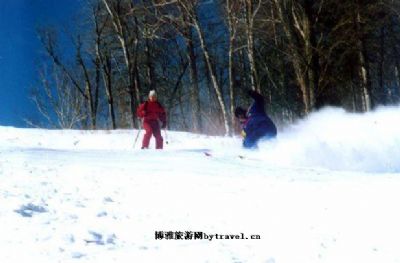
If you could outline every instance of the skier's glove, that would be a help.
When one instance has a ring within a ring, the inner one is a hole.
[[[166,128],[166,122],[162,122],[162,126],[161,127],[162,129]]]

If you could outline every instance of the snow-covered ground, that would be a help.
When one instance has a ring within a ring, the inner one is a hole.
[[[168,132],[168,142],[164,151],[132,149],[137,131],[101,131],[91,132],[62,130],[18,129],[0,126],[0,262],[10,263],[39,262],[234,262],[290,263],[329,262],[335,263],[400,262],[400,114],[400,107],[393,107],[362,115],[346,113],[338,109],[326,109],[282,131],[276,141],[260,143],[260,149],[253,151],[241,150],[239,138],[210,137],[179,132]],[[155,240],[156,231],[200,232],[212,236],[212,240]],[[221,239],[221,235],[238,235],[243,236],[249,239]],[[259,235],[260,239],[250,239],[251,235]],[[210,152],[212,157],[205,156],[204,151]]]

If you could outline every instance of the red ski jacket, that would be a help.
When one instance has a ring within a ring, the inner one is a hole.
[[[166,114],[165,110],[162,106],[158,101],[153,102],[151,101],[147,101],[141,104],[140,104],[137,110],[137,116],[144,119],[144,121],[149,121],[160,120],[165,126],[166,120]]]

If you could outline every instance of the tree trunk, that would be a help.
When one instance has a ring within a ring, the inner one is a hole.
[[[306,0],[304,10],[305,8],[305,19],[304,23],[305,39],[304,38],[305,43],[307,67],[308,79],[308,102],[309,100],[311,111],[315,105],[315,93],[318,92],[319,86],[320,74],[319,55],[317,51],[317,42],[315,24],[315,14],[313,8],[313,0]]]
[[[198,74],[196,57],[194,44],[194,40],[191,26],[188,25],[186,32],[186,40],[188,56],[190,72],[190,84],[191,92],[190,99],[192,107],[191,113],[192,117],[192,125],[193,123],[192,130],[194,132],[202,132],[203,128],[202,129],[201,113],[200,100],[199,95]]]
[[[150,42],[148,38],[146,38],[145,43],[145,48],[147,63],[147,83],[150,90],[154,90],[155,88],[155,78],[154,69],[151,56],[151,49]]]
[[[300,87],[302,94],[304,109],[304,114],[310,113],[314,106],[315,102],[313,86],[316,82],[316,77],[310,69],[310,64],[315,63],[317,59],[313,58],[314,48],[311,42],[311,29],[310,31],[311,22],[306,14],[302,16],[298,15],[292,1],[288,1],[274,0],[275,5],[285,33],[288,40],[292,57],[291,60],[295,74],[298,86]]]
[[[366,59],[366,49],[363,37],[362,35],[361,22],[360,6],[357,0],[357,5],[355,9],[354,20],[355,29],[357,38],[357,51],[359,66],[359,75],[361,87],[362,109],[365,112],[371,110],[372,103],[371,102],[371,93],[370,95],[371,85],[369,73],[369,65]]]
[[[112,129],[116,129],[117,125],[116,124],[115,112],[114,107],[114,99],[112,89],[112,70],[111,61],[110,57],[106,55],[104,60],[102,64],[103,64],[103,76],[104,84],[106,92],[108,106],[108,110],[111,120]]]
[[[216,93],[219,105],[221,109],[224,125],[225,131],[225,135],[229,135],[230,131],[230,129],[228,121],[228,117],[220,86],[218,84],[214,69],[212,65],[211,59],[209,54],[207,46],[206,46],[203,33],[200,27],[199,21],[196,15],[195,15],[193,19],[194,26],[197,32],[204,55],[204,56],[207,66],[211,80],[214,90]]]
[[[236,97],[234,86],[234,46],[236,34],[236,28],[234,24],[234,7],[230,0],[226,0],[226,6],[227,16],[229,35],[228,59],[228,68],[229,90],[230,105],[231,125],[232,129],[231,134],[233,135],[236,126],[235,107],[235,95]]]
[[[396,81],[397,83],[396,92],[391,92],[390,96],[392,104],[393,103],[398,103],[400,100],[400,66],[398,62],[396,62],[395,69],[395,74],[397,81]]]
[[[234,44],[234,37],[231,33],[229,44],[228,61],[229,81],[229,88],[230,104],[230,108],[231,120],[232,128],[236,127],[235,106],[235,99],[234,80],[234,62],[233,58],[234,54],[233,52]]]
[[[380,40],[379,59],[378,75],[381,98],[380,99],[385,106],[388,102],[389,93],[384,84],[384,74],[385,54],[385,28],[383,25],[380,31]]]
[[[93,98],[93,89],[90,78],[88,70],[84,61],[83,60],[81,53],[81,41],[79,35],[78,37],[76,49],[76,57],[78,65],[82,68],[83,73],[85,82],[85,91],[87,99],[88,107],[89,112],[91,129],[96,129],[96,112],[94,103]]]
[[[256,92],[261,92],[260,89],[258,81],[258,76],[256,67],[256,63],[254,55],[254,20],[254,15],[255,17],[254,10],[252,0],[245,0],[245,10],[246,24],[245,28],[246,32],[247,50],[247,53],[250,66],[250,77],[252,89],[258,91]]]
[[[119,14],[115,14],[111,8],[107,0],[103,0],[105,7],[111,18],[112,23],[118,39],[120,43],[121,48],[123,52],[125,64],[128,72],[128,92],[130,99],[131,123],[132,127],[137,127],[136,117],[135,112],[136,114],[136,106],[135,101],[139,101],[139,92],[137,83],[136,83],[134,74],[135,68],[132,61],[132,56],[129,51],[130,49],[127,42],[127,37],[126,35],[127,29],[123,28],[121,23]],[[135,17],[136,27],[137,31],[137,21]]]
[[[391,44],[394,56],[394,69],[396,81],[396,90],[390,93],[390,98],[392,103],[398,103],[400,99],[400,65],[399,56],[400,54],[397,47],[397,43],[396,39],[395,39],[391,41]],[[390,31],[391,35],[395,35],[394,28],[395,27],[395,23],[394,19],[391,19],[390,27]]]

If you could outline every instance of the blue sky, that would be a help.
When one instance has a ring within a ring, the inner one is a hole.
[[[0,125],[7,126],[25,127],[26,125],[22,118],[39,118],[35,108],[29,97],[29,90],[34,85],[37,80],[36,72],[39,56],[43,53],[36,32],[36,28],[40,25],[53,25],[61,28],[67,26],[69,21],[79,13],[79,9],[82,5],[82,0],[0,0]]]

